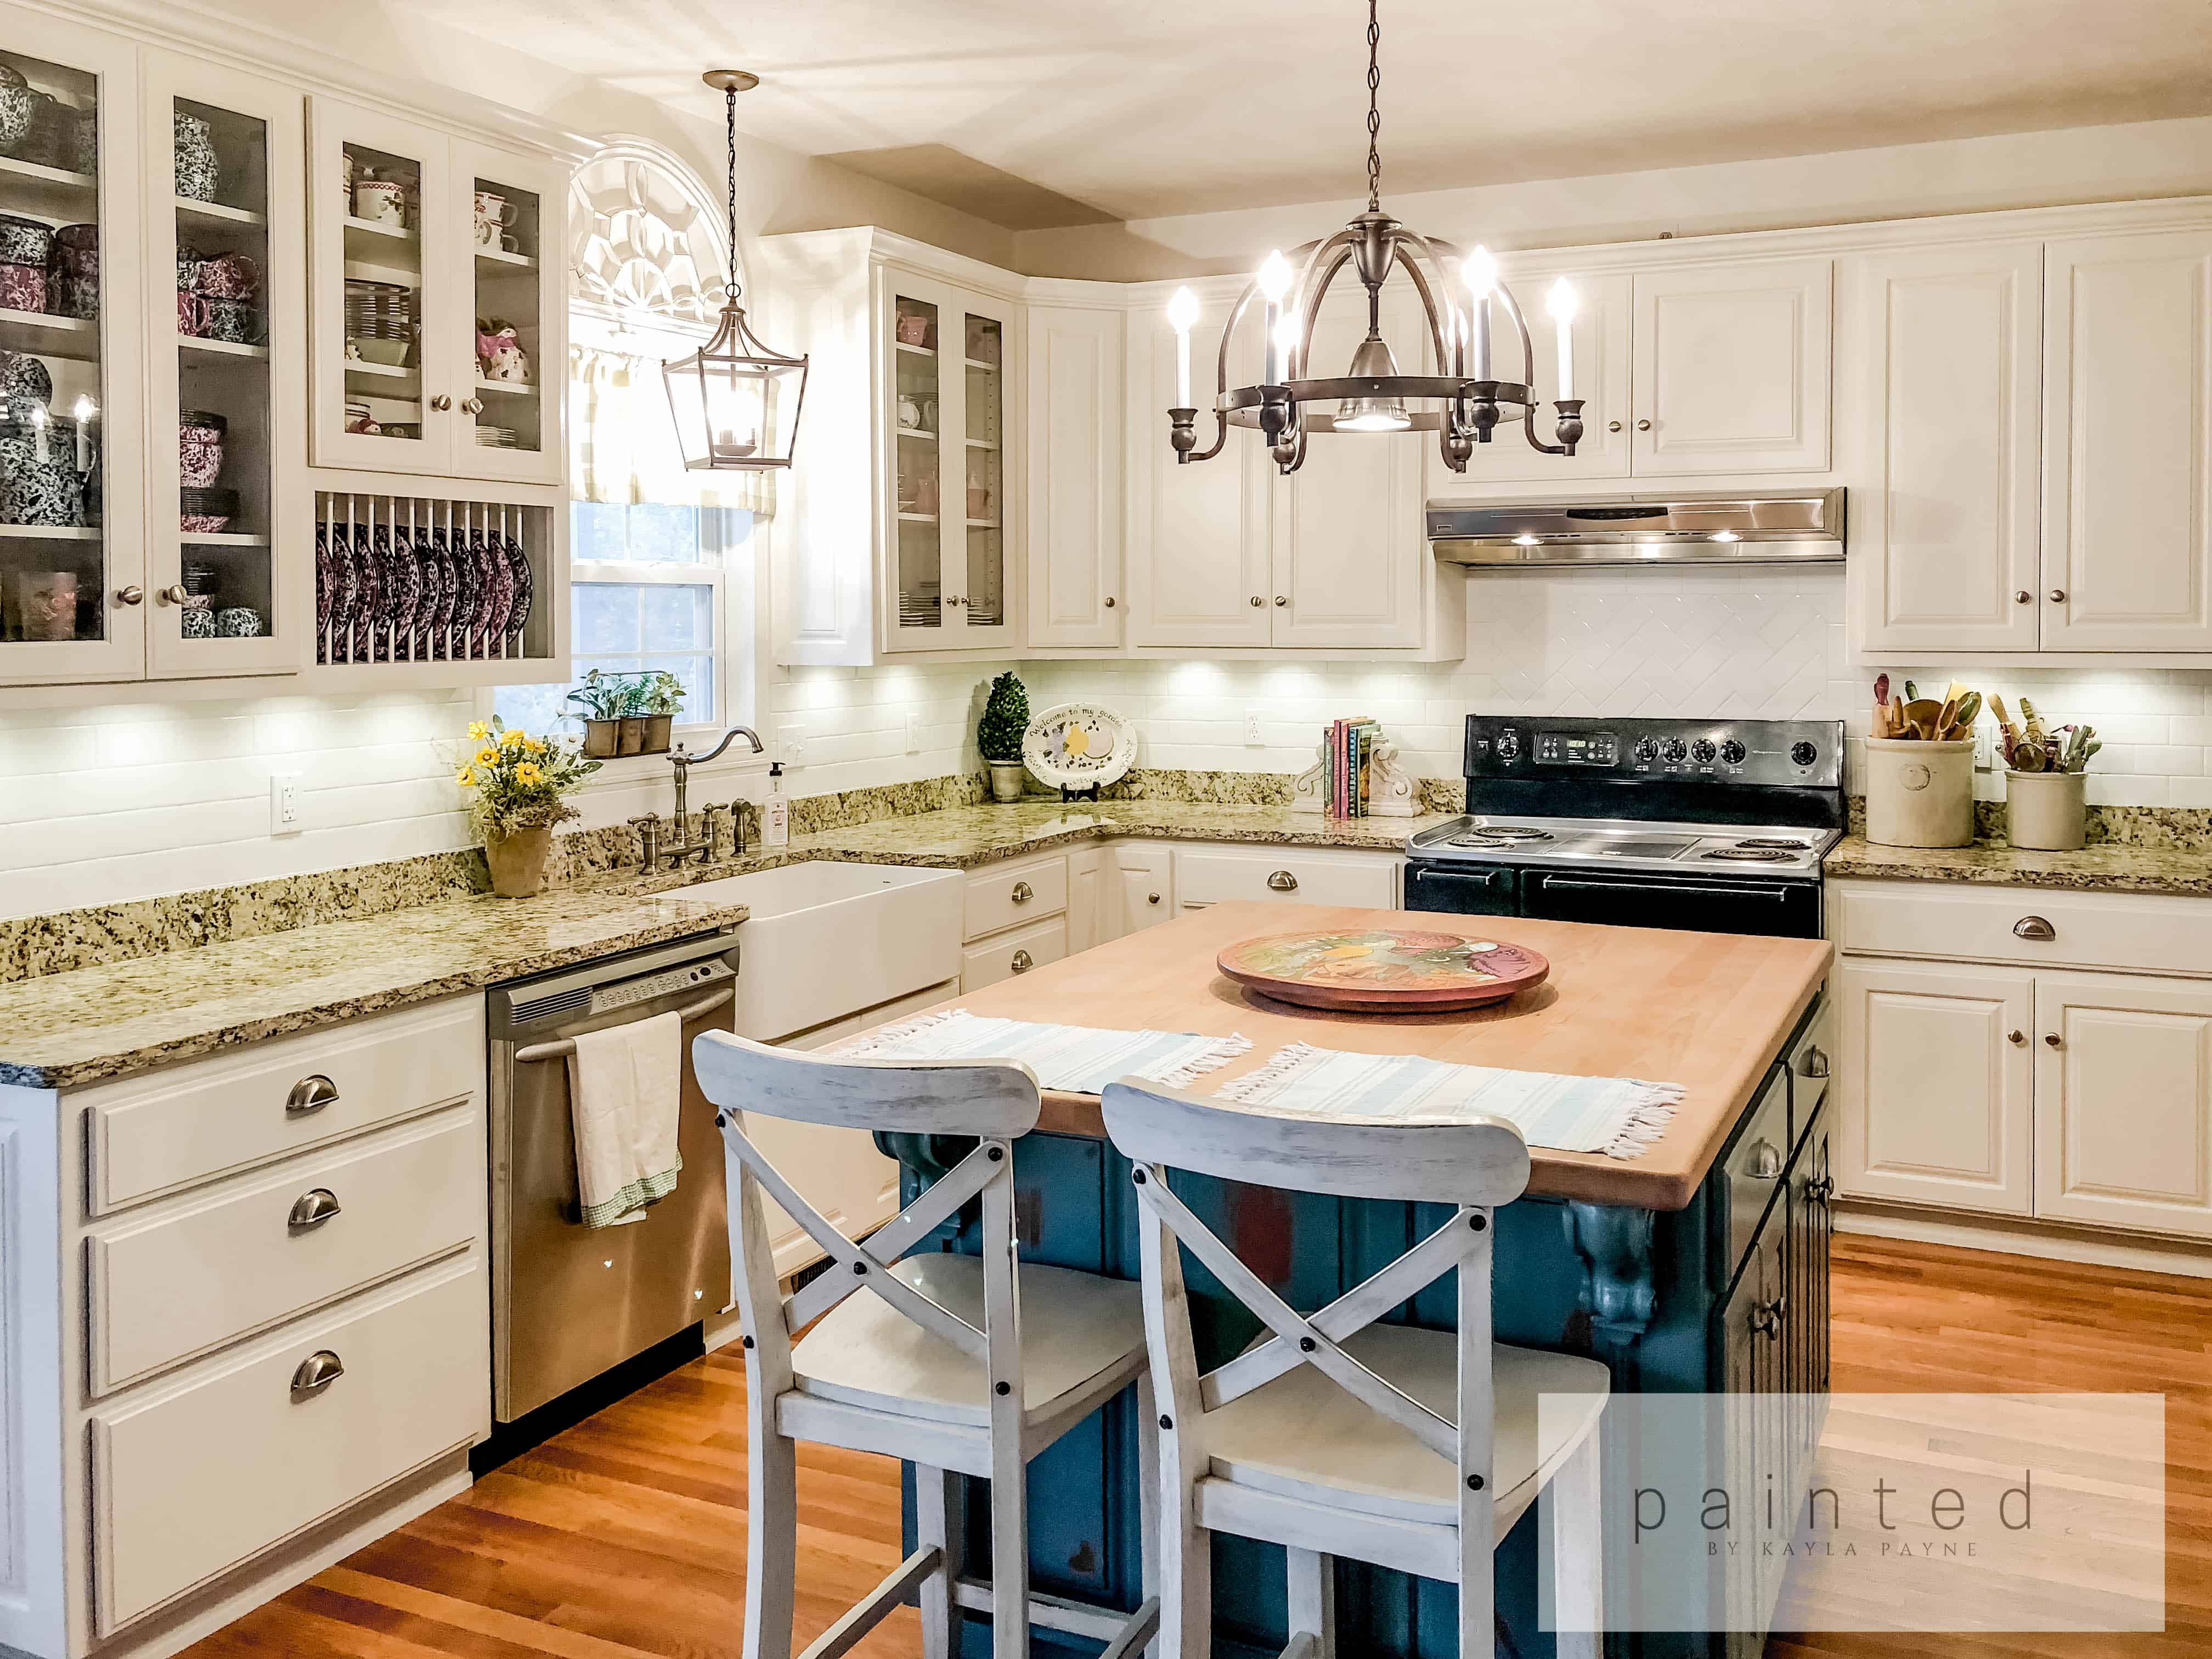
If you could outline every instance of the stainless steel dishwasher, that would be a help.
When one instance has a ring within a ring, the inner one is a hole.
[[[728,1305],[732,1297],[723,1145],[694,1073],[690,1047],[702,1031],[731,1029],[739,949],[727,930],[495,987],[488,994],[495,1418],[507,1424]],[[634,1224],[590,1230],[580,1224],[568,1061],[575,1036],[674,1012],[684,1015],[679,1179],[676,1188]]]

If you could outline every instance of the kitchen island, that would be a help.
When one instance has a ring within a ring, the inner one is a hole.
[[[1510,920],[1496,931],[1551,960],[1547,982],[1505,1003],[1469,1012],[1389,1017],[1295,1008],[1249,994],[1213,967],[1221,945],[1284,930],[1445,926],[1432,914],[1224,903],[1095,949],[948,1004],[982,1015],[1093,1026],[1243,1035],[1252,1049],[1196,1085],[1209,1093],[1291,1043],[1567,1074],[1635,1077],[1682,1085],[1685,1097],[1661,1139],[1633,1160],[1533,1147],[1529,1194],[1498,1214],[1494,1320],[1499,1340],[1599,1358],[1623,1391],[1770,1393],[1826,1388],[1827,1004],[1822,994],[1832,951],[1826,942]],[[1133,1403],[1125,1395],[1031,1466],[1030,1525],[1035,1588],[1133,1607],[1140,1563]],[[1317,1198],[1178,1176],[1176,1188],[1261,1277],[1301,1309],[1325,1304],[1401,1254],[1443,1218],[1425,1206]],[[1136,1211],[1127,1164],[1105,1143],[1097,1097],[1048,1092],[1039,1128],[1016,1147],[1017,1219],[1024,1260],[1137,1278]],[[1454,1588],[1344,1561],[1339,1567],[1340,1635],[1346,1651],[1449,1659],[1456,1645]],[[1279,1651],[1285,1636],[1280,1551],[1225,1537],[1216,1541],[1217,1653],[1240,1658]],[[1526,1517],[1498,1550],[1498,1603],[1528,1659],[1552,1650],[1535,1618],[1535,1524]],[[1257,1327],[1199,1270],[1191,1281],[1204,1364],[1219,1364],[1249,1342]],[[1746,1637],[1658,1635],[1624,1650],[1656,1659],[1759,1650]],[[959,1149],[915,1137],[892,1137],[908,1198]],[[1454,1291],[1448,1279],[1413,1299],[1403,1315],[1417,1324],[1449,1327]],[[988,1506],[975,1492],[969,1559],[987,1559]],[[981,1240],[948,1229],[942,1247],[974,1251]],[[969,1621],[969,1652],[987,1653],[988,1632]]]

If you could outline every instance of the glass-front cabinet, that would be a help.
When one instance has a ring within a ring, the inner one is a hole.
[[[148,216],[147,270],[177,273],[173,311],[166,283],[149,283],[149,338],[161,344],[149,354],[147,579],[149,673],[159,678],[289,670],[300,658],[293,586],[307,533],[301,480],[305,245],[301,102],[297,91],[178,55],[147,53],[143,97],[145,176],[156,208]]]
[[[312,100],[309,143],[312,362],[309,423],[313,460],[321,466],[556,483],[562,477],[562,399],[540,389],[566,384],[561,223],[566,182],[555,164],[457,140],[428,128],[319,97]]]
[[[128,276],[141,265],[136,50],[119,40],[33,13],[9,10],[0,50],[0,677],[18,683],[135,678],[144,672],[148,611],[143,518],[143,309]]]
[[[894,604],[884,627],[890,649],[902,650],[992,647],[1012,642],[1014,594],[1007,545],[1006,452],[1014,309],[1002,301],[886,267],[884,272],[883,348],[888,357],[890,514],[886,583]]]

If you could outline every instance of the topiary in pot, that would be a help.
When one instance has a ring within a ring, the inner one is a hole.
[[[979,748],[989,770],[994,799],[1004,802],[1018,801],[1024,791],[1023,740],[1030,716],[1026,689],[1015,673],[1010,671],[994,678],[977,731]]]

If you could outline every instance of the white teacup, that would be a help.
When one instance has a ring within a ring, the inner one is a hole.
[[[374,223],[401,225],[404,220],[404,190],[397,181],[360,179],[356,181],[353,192],[354,213],[356,217]]]
[[[477,191],[473,194],[474,234],[477,246],[489,249],[499,249],[501,246],[501,231],[514,225],[519,213],[515,204],[495,192]]]

